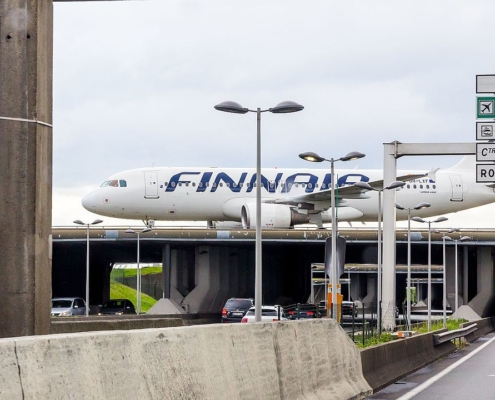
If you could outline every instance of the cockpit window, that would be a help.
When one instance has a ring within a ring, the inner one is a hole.
[[[105,187],[109,186],[114,187],[127,187],[127,183],[126,180],[109,180],[104,182],[103,182],[100,187]]]

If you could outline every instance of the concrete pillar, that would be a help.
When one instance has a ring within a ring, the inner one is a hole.
[[[468,292],[468,248],[469,247],[465,246],[463,248],[463,263],[462,261],[463,269],[463,296],[463,303],[461,304],[468,304],[469,301]]]
[[[163,298],[170,299],[171,271],[171,251],[170,244],[166,244],[162,251],[162,275],[163,283],[162,281],[163,294]]]
[[[490,304],[494,295],[494,272],[491,248],[487,247],[477,247],[477,295],[469,302],[469,306],[479,315],[483,317],[489,316],[484,311]]]
[[[0,5],[0,225],[0,273],[2,277],[0,283],[0,318],[0,337],[8,337],[50,333],[51,265],[49,254],[51,235],[52,147],[52,71],[53,23],[52,0],[1,0]]]

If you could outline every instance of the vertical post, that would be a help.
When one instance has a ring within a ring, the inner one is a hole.
[[[455,287],[454,291],[455,301],[455,313],[456,319],[459,319],[459,314],[458,316],[457,311],[459,308],[459,286],[458,275],[459,271],[457,269],[457,240],[455,240]]]
[[[141,285],[140,264],[140,232],[137,232],[137,276],[136,274],[137,282],[137,290],[136,307],[138,316],[141,312]]]
[[[469,278],[468,274],[468,250],[467,246],[464,246],[463,249],[463,305],[467,305],[469,301],[469,291],[468,282]]]
[[[410,222],[410,218],[411,208],[408,208],[408,233],[407,256],[407,289],[406,287],[407,295],[407,325],[409,331],[411,328],[411,243]]]
[[[162,255],[162,280],[163,294],[163,298],[170,299],[171,297],[171,247],[169,243],[165,245]]]
[[[428,311],[428,331],[432,330],[431,329],[431,221],[427,221],[428,225],[428,280],[427,285],[428,287],[427,291],[428,301],[427,299],[428,307],[427,305]]]
[[[0,0],[0,117],[0,188],[0,225],[2,229],[0,233],[0,270],[2,278],[0,282],[0,304],[17,306],[5,306],[0,308],[0,337],[14,337],[50,333],[51,281],[51,254],[52,178],[52,103],[53,47],[53,1]]]
[[[378,239],[377,237],[378,244],[378,249],[377,282],[377,298],[378,302],[377,315],[377,328],[378,336],[381,336],[382,330],[381,324],[382,320],[381,306],[382,298],[382,263],[381,228],[381,194],[382,190],[378,190],[378,233],[377,231]]]
[[[88,317],[89,315],[90,304],[89,295],[90,269],[89,246],[90,245],[89,238],[89,229],[90,223],[86,224],[87,230],[87,242],[86,263],[86,291],[85,295],[86,307],[85,316]]]
[[[257,149],[256,172],[256,229],[255,252],[255,322],[261,322],[262,290],[262,266],[261,225],[261,109],[257,107]]]
[[[443,235],[443,328],[446,328],[446,245],[445,232]]]
[[[331,274],[332,296],[332,315],[334,319],[338,319],[337,304],[337,287],[338,283],[337,270],[337,226],[336,213],[335,206],[336,208],[335,189],[336,185],[335,184],[334,159],[332,158],[330,159],[331,167],[331,215],[332,225],[331,248]]]

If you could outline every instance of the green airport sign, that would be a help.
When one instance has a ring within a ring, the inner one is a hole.
[[[477,97],[477,118],[488,118],[495,119],[495,97]]]

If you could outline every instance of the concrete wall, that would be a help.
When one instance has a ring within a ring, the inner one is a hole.
[[[393,341],[361,350],[363,373],[367,381],[375,392],[378,390],[425,366],[439,358],[451,353],[455,350],[455,346],[452,342],[444,343],[435,347],[433,341],[433,334],[432,332],[415,336],[410,338]]]
[[[217,325],[160,329],[66,334],[4,339],[0,340],[0,399],[46,399],[79,398],[122,399],[127,398],[152,399],[310,399],[363,399],[372,390],[363,378],[359,351],[341,328],[331,320],[314,320],[273,323]]]

